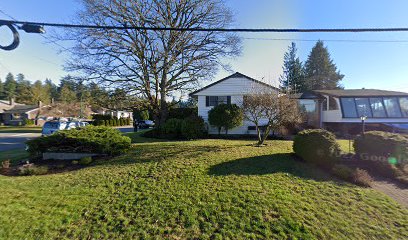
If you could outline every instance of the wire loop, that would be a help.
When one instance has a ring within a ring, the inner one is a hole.
[[[5,26],[9,28],[13,34],[13,41],[10,45],[6,46],[4,46],[0,45],[0,49],[4,50],[9,51],[16,49],[19,46],[20,40],[19,34],[17,30],[12,24],[6,23],[0,21],[0,27],[3,26]]]

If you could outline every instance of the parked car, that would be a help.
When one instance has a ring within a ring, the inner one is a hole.
[[[42,136],[47,136],[52,134],[58,131],[63,130],[68,130],[80,127],[84,127],[90,124],[86,122],[70,121],[71,122],[60,121],[48,121],[43,125],[42,132]]]
[[[138,127],[141,128],[141,129],[154,127],[155,123],[153,121],[149,120],[141,120],[139,121],[138,122]]]

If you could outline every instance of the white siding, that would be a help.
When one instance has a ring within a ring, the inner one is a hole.
[[[198,115],[204,119],[207,124],[210,134],[218,134],[218,129],[213,127],[209,126],[208,121],[208,111],[212,109],[212,107],[206,107],[206,96],[231,96],[231,103],[233,104],[242,105],[243,95],[248,94],[252,88],[265,88],[265,85],[260,84],[243,77],[241,78],[233,78],[227,79],[221,82],[203,90],[195,94],[198,98]],[[256,130],[248,131],[248,126],[254,126],[254,124],[245,120],[243,124],[244,125],[228,130],[228,134],[256,134]],[[261,121],[261,125],[266,123],[266,120]]]

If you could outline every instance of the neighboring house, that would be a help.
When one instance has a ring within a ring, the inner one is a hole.
[[[117,110],[109,110],[105,112],[105,115],[112,115],[110,116],[115,117],[119,119],[122,118],[128,118],[133,119],[133,112],[127,111],[121,110],[123,111]]]
[[[24,104],[18,103],[15,102],[13,98],[9,99],[11,100],[0,100],[0,123],[5,124],[9,124],[14,123],[18,124],[18,122],[13,122],[13,118],[15,120],[21,117],[25,117],[26,116],[21,116],[21,109],[27,109],[27,111],[34,109],[32,107],[34,106],[28,106]],[[18,111],[13,111],[13,110],[17,110]]]
[[[404,131],[408,129],[408,93],[393,91],[370,89],[348,89],[342,90],[316,90],[297,95],[299,101],[307,113],[309,126],[323,128],[342,133],[357,133],[362,131],[362,117],[365,118],[364,122],[368,130]]]
[[[228,103],[242,105],[244,95],[249,94],[254,89],[265,88],[269,88],[278,92],[278,89],[270,85],[247,76],[238,72],[234,74],[211,84],[190,94],[190,96],[198,98],[198,115],[202,117],[207,124],[209,133],[212,134],[218,134],[218,129],[209,125],[208,122],[208,111],[217,105],[223,103],[227,104]],[[255,125],[251,122],[244,120],[244,125],[228,130],[228,134],[240,135],[243,134],[256,134]],[[266,123],[265,119],[260,122],[261,126]]]
[[[2,114],[2,120],[5,125],[23,125],[25,120],[28,119],[34,119],[37,117],[39,108],[38,105],[26,105],[22,104],[20,105],[16,105],[11,108],[7,110],[4,110]]]
[[[355,134],[361,132],[362,128],[362,121],[361,117],[366,117],[365,124],[368,130],[404,131],[405,128],[408,132],[408,93],[391,91],[368,89],[351,89],[347,90],[316,90],[294,95],[299,100],[299,104],[306,114],[306,127],[317,128],[323,128],[344,134],[349,133]],[[277,88],[249,77],[237,72],[237,73],[220,80],[190,94],[190,95],[198,99],[198,115],[202,117],[208,126],[208,130],[210,134],[218,134],[218,129],[208,125],[208,111],[220,103],[229,103],[241,105],[243,101],[244,95],[250,93],[252,89],[262,87],[270,88],[279,92]],[[242,126],[229,130],[227,134],[256,134],[255,125],[245,120]],[[266,124],[265,119],[259,125]]]
[[[118,118],[118,119],[123,118],[128,118],[133,119],[133,112],[124,110],[112,110],[104,109],[100,109],[95,112],[98,114],[107,115]]]

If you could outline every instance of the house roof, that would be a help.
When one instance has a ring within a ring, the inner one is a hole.
[[[10,109],[4,111],[4,113],[25,113],[39,108],[38,107],[37,105],[17,105],[15,106]]]
[[[396,96],[408,96],[408,93],[395,91],[382,90],[374,89],[340,89],[336,90],[313,90],[313,92],[315,92],[319,94],[328,95],[336,97],[375,97]]]
[[[237,72],[220,80],[206,86],[189,94],[191,96],[192,96],[204,90],[228,79],[233,78],[245,78],[249,80],[260,84],[274,89],[276,90],[280,90],[279,89],[273,86],[258,80],[252,78],[241,73]]]

